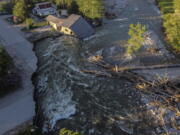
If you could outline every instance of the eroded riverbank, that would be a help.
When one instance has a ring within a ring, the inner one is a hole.
[[[87,61],[89,55],[86,50],[82,48],[82,44],[76,39],[64,36],[57,39],[49,38],[38,43],[35,48],[37,56],[39,60],[37,75],[35,78],[35,84],[36,90],[35,94],[37,106],[36,114],[36,124],[41,128],[43,132],[52,132],[57,133],[61,128],[65,128],[81,132],[86,135],[114,135],[125,134],[142,135],[147,134],[149,135],[165,133],[167,129],[168,133],[171,129],[170,127],[164,128],[164,124],[162,124],[164,117],[160,117],[163,110],[149,105],[150,97],[136,90],[136,84],[125,78],[98,76],[81,72],[84,70],[102,70],[97,66]],[[173,113],[166,112],[166,116]],[[165,117],[168,121],[171,117]],[[179,133],[174,129],[175,133]]]

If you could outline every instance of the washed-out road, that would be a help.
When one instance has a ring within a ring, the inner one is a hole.
[[[29,120],[33,118],[34,114],[35,106],[33,99],[33,93],[34,87],[32,83],[31,78],[32,75],[36,70],[37,59],[32,49],[33,49],[33,45],[29,42],[19,33],[17,29],[10,25],[4,20],[4,16],[0,16],[0,42],[5,48],[13,59],[14,62],[17,68],[20,69],[20,72],[22,80],[22,86],[16,91],[4,97],[0,98],[0,135],[2,135]]]

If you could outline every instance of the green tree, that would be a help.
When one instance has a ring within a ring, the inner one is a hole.
[[[144,34],[146,31],[146,27],[138,23],[137,25],[133,24],[130,24],[129,28],[129,32],[128,33],[130,37],[130,39],[128,41],[127,53],[130,54],[137,52],[142,46],[142,42],[143,42],[145,41]]]
[[[17,17],[20,21],[24,21],[26,19],[27,15],[27,10],[26,5],[24,0],[17,0],[19,1],[15,1],[15,5],[13,9],[13,15]]]
[[[7,74],[8,70],[8,68],[11,62],[10,61],[10,57],[2,46],[0,46],[0,77],[2,77],[2,76]]]
[[[163,16],[164,20],[163,27],[164,25],[166,35],[169,42],[176,51],[180,52],[180,16],[177,14],[168,14]]]
[[[174,9],[175,11],[180,13],[180,0],[174,0]]]
[[[77,3],[79,7],[79,11],[87,18],[92,19],[102,19],[104,11],[104,6],[102,0],[77,0]]]
[[[34,23],[32,18],[27,18],[25,22],[26,24],[27,29],[28,29],[32,28],[33,24]]]

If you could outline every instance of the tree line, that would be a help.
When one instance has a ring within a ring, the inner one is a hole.
[[[163,15],[163,26],[165,30],[166,37],[168,42],[174,50],[178,53],[180,53],[180,0],[172,0],[172,5],[173,11],[172,13],[170,12]],[[167,3],[166,5],[168,5]]]
[[[36,3],[47,1],[51,2],[57,5],[58,9],[67,9],[67,10],[70,14],[74,13],[75,14],[79,14],[86,18],[86,19],[93,20],[100,20],[103,18],[104,12],[104,8],[103,1],[101,0],[12,0],[11,3],[12,7],[12,11],[13,15],[20,19],[20,20],[24,21],[28,16],[28,14],[29,14]],[[3,5],[3,6],[7,8],[7,7]],[[8,10],[10,10],[9,8]]]

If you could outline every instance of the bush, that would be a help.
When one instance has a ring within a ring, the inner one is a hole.
[[[34,23],[33,20],[34,19],[28,18],[27,18],[25,22],[26,24],[27,29],[31,29],[32,28]]]
[[[26,4],[24,0],[20,0],[16,1],[14,6],[13,9],[13,16],[17,18],[13,21],[20,23],[18,22],[22,22],[26,19],[27,15],[27,9]]]

